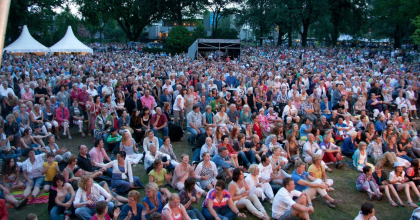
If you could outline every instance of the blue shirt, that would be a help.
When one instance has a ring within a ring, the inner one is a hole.
[[[225,161],[229,161],[230,159],[228,155],[226,158],[223,158],[218,154],[214,156],[211,161],[212,161],[217,165],[215,166],[219,166],[223,168],[223,169],[230,168],[231,168],[231,164]]]
[[[308,132],[304,131],[307,130],[308,130],[311,125],[302,124],[300,130],[300,137],[308,136]]]
[[[235,76],[227,76],[226,79],[226,84],[227,84],[231,87],[236,87],[237,85],[237,80]]]
[[[130,220],[141,220],[141,214],[144,209],[143,205],[137,203],[137,214],[135,217],[133,213],[132,214]],[[128,215],[129,211],[133,212],[132,211],[131,207],[127,204],[122,207],[122,208],[120,216],[121,219],[125,219]]]
[[[352,142],[351,139],[351,137],[349,137],[345,139],[343,144],[342,146],[342,150],[345,151],[349,151],[354,153],[355,149],[356,149],[354,143],[355,141]]]
[[[384,120],[382,123],[379,119],[375,124],[375,130],[379,132],[381,132],[386,129],[386,123]]]
[[[295,190],[302,192],[303,191],[308,188],[308,186],[300,185],[298,183],[299,180],[302,180],[307,181],[307,177],[310,175],[305,171],[300,175],[295,171],[297,170],[294,170],[291,176],[294,181],[295,185]]]

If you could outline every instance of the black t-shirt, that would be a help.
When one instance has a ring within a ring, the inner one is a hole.
[[[195,146],[194,145],[194,149],[198,148],[202,149],[201,148],[205,143],[205,141],[207,137],[211,137],[212,139],[212,136],[208,136],[206,132],[202,134],[201,134],[198,139]]]
[[[41,88],[37,87],[34,89],[34,93],[36,93],[33,95],[38,94],[47,95],[47,92],[46,88]],[[35,103],[39,103],[39,99],[41,98],[35,97]]]
[[[88,154],[87,153],[86,158],[81,156],[79,153],[77,160],[77,163],[78,167],[79,167],[85,171],[92,172],[93,172],[92,166],[90,158],[90,155]]]
[[[344,103],[342,106],[340,103],[340,102],[336,104],[335,104],[332,109],[332,110],[336,110],[340,113],[342,113],[345,108],[345,107]]]

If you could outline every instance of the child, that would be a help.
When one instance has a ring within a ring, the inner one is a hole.
[[[118,152],[120,148],[115,146],[119,146],[119,145],[121,141],[122,137],[118,132],[116,128],[115,127],[110,129],[110,135],[108,135],[107,140],[108,144],[108,148],[112,150],[111,155],[111,157],[114,157],[114,154]]]
[[[55,157],[54,153],[48,153],[47,156],[47,162],[44,163],[43,166],[42,174],[45,175],[44,188],[44,190],[49,191],[50,185],[51,187],[51,182],[56,174],[61,172],[60,171],[58,166],[58,162],[53,161]]]

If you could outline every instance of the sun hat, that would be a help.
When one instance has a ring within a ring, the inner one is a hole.
[[[394,168],[397,167],[404,167],[404,164],[401,162],[394,162],[393,168],[394,166]]]

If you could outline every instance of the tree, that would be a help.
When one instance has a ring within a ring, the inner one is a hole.
[[[210,24],[212,28],[212,37],[215,38],[217,33],[219,22],[220,20],[238,12],[239,12],[239,10],[235,8],[228,8],[229,5],[233,4],[237,4],[241,2],[243,0],[211,0],[209,5],[208,6],[210,12],[211,24]]]
[[[54,43],[51,36],[51,31],[53,27],[53,16],[57,14],[51,9],[59,7],[64,3],[64,0],[12,0],[10,6],[9,15],[6,32],[6,39],[8,39],[12,42],[18,38],[24,25],[27,25],[29,30],[34,38],[40,42],[47,46],[51,45]]]
[[[58,14],[55,18],[55,28],[53,36],[53,42],[57,42],[64,36],[67,31],[68,26],[71,26],[73,30],[76,37],[78,36],[77,28],[78,28],[81,23],[80,19],[76,16],[71,13],[69,8],[68,5],[67,5],[62,12]]]
[[[237,30],[234,28],[224,28],[222,29],[218,29],[217,31],[218,35],[217,33],[218,38],[223,39],[236,39],[238,38],[238,34],[239,34]]]
[[[161,19],[167,12],[167,6],[168,2],[165,0],[110,0],[106,1],[100,0],[75,0],[76,3],[80,5],[80,10],[83,16],[96,21],[99,13],[107,18],[116,20],[118,24],[122,29],[130,41],[136,41],[145,27],[151,24],[151,22]]]
[[[383,25],[390,27],[392,29],[383,29],[388,31],[387,35],[394,40],[394,48],[400,48],[402,44],[404,38],[409,37],[414,31],[413,25],[411,20],[416,18],[416,16],[420,14],[420,5],[418,1],[414,0],[375,0],[373,3],[374,8],[373,13],[373,18]]]
[[[104,35],[108,37],[111,41],[112,42],[119,41],[124,34],[124,33],[115,20],[109,20],[104,26],[103,30]]]
[[[416,29],[413,34],[412,37],[415,44],[420,45],[420,15],[418,16],[417,16],[415,20],[412,21],[413,25],[417,28]]]
[[[197,14],[200,14],[205,8],[205,6],[209,4],[207,0],[169,0],[171,1],[167,1],[166,6],[167,8],[168,18],[174,20],[181,26],[183,25],[183,18],[184,16],[189,17],[191,17]]]
[[[191,34],[186,27],[181,26],[177,26],[177,27],[172,28],[167,39],[166,38],[166,43],[169,48],[176,51],[177,52],[185,52],[191,44]]]
[[[307,45],[307,41],[309,30],[310,25],[314,23],[314,22],[318,20],[319,16],[326,12],[327,7],[328,9],[328,4],[327,0],[300,0],[302,1],[294,2],[294,4],[290,6],[291,9],[296,10],[297,10],[297,19],[295,25],[295,26],[299,31],[300,35],[301,33],[302,46],[306,46]]]
[[[207,32],[205,26],[204,26],[201,24],[199,24],[192,32],[192,40],[194,41],[199,38],[207,38]]]

